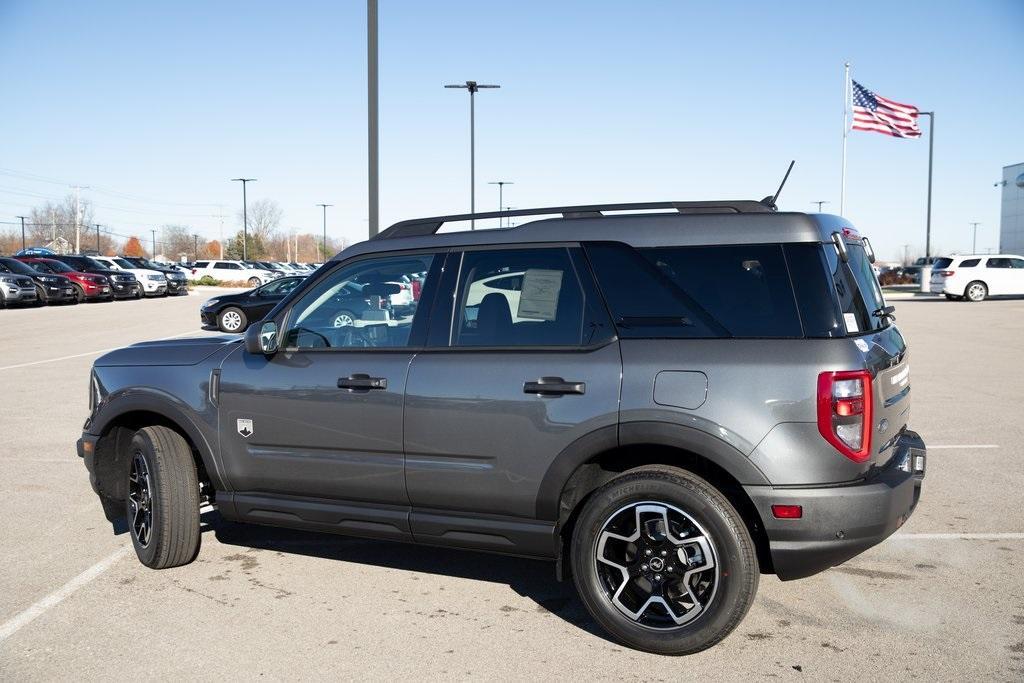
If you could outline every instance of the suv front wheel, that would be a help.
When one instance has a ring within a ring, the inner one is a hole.
[[[139,430],[131,440],[126,505],[127,520],[134,548],[141,563],[150,568],[161,569],[188,564],[196,557],[200,544],[199,493],[198,477],[189,445],[180,434],[164,426],[151,426]]]
[[[757,590],[759,569],[755,548],[745,524],[728,500],[706,481],[686,471],[672,467],[654,466],[633,469],[615,478],[590,496],[575,526],[570,552],[575,585],[590,614],[614,637],[628,646],[660,654],[683,655],[701,651],[721,641],[737,626],[749,610]]]

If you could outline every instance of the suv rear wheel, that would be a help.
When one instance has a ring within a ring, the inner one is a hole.
[[[701,651],[721,641],[740,623],[752,604],[760,575],[754,544],[741,517],[724,496],[704,480],[688,472],[673,467],[651,466],[625,472],[595,492],[584,506],[573,533],[571,559],[576,588],[589,612],[611,635],[628,646],[660,654],[683,655]]]
[[[978,302],[982,301],[986,298],[988,293],[987,287],[982,281],[973,281],[966,286],[965,295],[966,299],[973,302]]]
[[[151,426],[139,430],[132,439],[128,477],[128,495],[126,499],[126,512],[133,545],[140,562],[149,568],[162,569],[188,564],[196,557],[200,546],[199,489],[197,474],[189,445],[180,434],[164,426]]]

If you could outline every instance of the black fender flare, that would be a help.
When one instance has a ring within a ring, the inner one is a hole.
[[[692,427],[662,421],[632,421],[600,428],[579,438],[559,453],[548,468],[538,489],[536,517],[543,520],[557,520],[559,515],[559,502],[565,485],[576,469],[600,453],[620,446],[651,445],[671,447],[695,453],[718,466],[743,485],[771,485],[764,474],[738,449],[716,436]]]
[[[227,485],[213,447],[204,432],[190,416],[191,407],[171,395],[161,391],[135,387],[110,394],[90,421],[86,431],[93,436],[99,437],[107,431],[110,424],[126,414],[142,411],[154,413],[162,416],[179,427],[197,449],[212,483],[217,490],[226,491]]]

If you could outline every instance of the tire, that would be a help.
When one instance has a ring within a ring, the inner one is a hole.
[[[950,301],[956,301],[961,299],[963,297],[961,297],[951,294],[946,293],[947,294],[944,294],[945,298]]]
[[[706,481],[686,471],[668,466],[649,466],[628,471],[604,485],[587,499],[573,530],[570,559],[577,591],[590,614],[617,640],[630,647],[659,654],[686,656],[717,644],[736,628],[751,607],[760,578],[756,549],[743,520],[726,498]],[[686,555],[690,570],[684,570],[679,553]],[[677,542],[672,541],[673,535],[661,533],[668,526]],[[620,553],[622,564],[608,564],[618,559]],[[624,581],[622,571],[630,577]]]
[[[180,434],[164,426],[151,426],[138,430],[131,440],[128,462],[128,493],[125,504],[129,530],[138,559],[143,565],[155,569],[163,569],[188,564],[196,557],[200,546],[199,487],[196,470],[189,445]]]
[[[980,281],[971,281],[965,289],[964,299],[973,302],[979,302],[984,300],[988,295],[988,290],[986,284]]]
[[[331,321],[332,327],[336,328],[349,327],[354,326],[354,322],[358,319],[355,313],[348,310],[341,310],[335,314]]]
[[[248,325],[247,315],[240,309],[231,305],[219,312],[217,318],[217,324],[219,329],[223,332],[232,334],[244,332]]]
[[[47,298],[43,289],[37,286],[37,294],[35,302],[32,303],[33,307],[41,307],[49,303]]]
[[[74,284],[74,289],[75,299],[76,303],[84,303],[86,300],[86,296],[84,290],[78,283]]]
[[[251,277],[248,281],[248,285],[253,288],[258,287],[262,284],[261,280],[257,277]]]

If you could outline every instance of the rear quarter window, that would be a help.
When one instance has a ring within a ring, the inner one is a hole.
[[[782,245],[776,244],[734,245],[722,246],[634,248],[618,243],[591,243],[585,248],[621,336],[627,338],[792,338],[804,336]]]
[[[967,259],[961,262],[958,267],[963,268],[970,268],[978,266],[980,259],[976,258],[972,259]],[[943,269],[947,266],[942,266]]]

